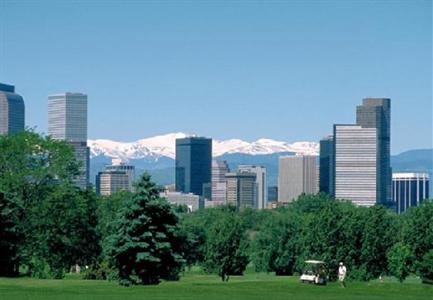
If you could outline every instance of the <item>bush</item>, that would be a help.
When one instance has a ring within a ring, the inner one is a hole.
[[[429,283],[433,284],[433,249],[432,249],[424,255],[422,261],[419,263],[418,270],[423,282],[425,283]]]
[[[33,257],[31,261],[31,271],[30,273],[32,277],[40,279],[60,279],[64,278],[65,274],[63,268],[55,268],[51,267],[45,259],[36,257]]]
[[[118,273],[117,269],[111,266],[110,266],[108,262],[104,261],[102,263],[90,266],[89,268],[84,270],[82,273],[82,278],[86,280],[107,280],[109,281],[118,280]]]
[[[394,275],[401,283],[409,274],[410,270],[413,259],[412,253],[409,247],[399,242],[394,245],[388,252],[387,255],[388,263],[388,267],[392,275]]]

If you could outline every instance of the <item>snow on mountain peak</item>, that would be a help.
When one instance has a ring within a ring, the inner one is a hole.
[[[120,142],[104,139],[89,140],[88,144],[90,148],[92,157],[103,155],[113,158],[117,158],[126,161],[130,159],[138,159],[146,157],[153,157],[157,158],[165,156],[171,158],[175,158],[175,140],[178,138],[183,138],[196,135],[177,132],[143,139],[133,142]],[[263,138],[251,143],[238,139],[231,139],[223,141],[213,140],[213,156],[217,157],[224,154],[239,153],[255,155],[262,154],[270,154],[284,152],[294,152],[298,154],[306,154],[317,155],[319,150],[319,143],[311,142],[296,142],[292,144]]]

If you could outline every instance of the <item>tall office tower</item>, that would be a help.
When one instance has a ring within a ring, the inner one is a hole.
[[[0,134],[14,134],[19,132],[25,129],[25,107],[23,98],[19,95],[15,93],[15,86],[0,83]]]
[[[238,170],[242,172],[243,171],[252,173],[256,174],[256,193],[255,208],[260,209],[265,209],[267,206],[267,197],[268,199],[267,190],[267,185],[266,168],[262,166],[248,165],[239,165]]]
[[[400,214],[406,210],[411,207],[417,206],[425,200],[429,198],[429,175],[426,173],[394,173],[392,176],[392,196],[394,204],[395,204],[396,212]]]
[[[230,172],[229,166],[226,161],[212,160],[211,181],[212,189],[211,193],[211,197],[212,201],[216,201],[225,202],[226,200],[226,181],[225,174]]]
[[[129,177],[127,173],[123,171],[110,170],[110,171],[106,170],[98,173],[96,177],[96,187],[98,195],[107,196],[119,191],[124,190],[126,191],[129,190]]]
[[[134,190],[135,172],[135,167],[132,165],[128,165],[116,160],[113,160],[112,165],[106,166],[105,169],[107,171],[117,171],[126,173],[128,177],[128,190],[132,192]]]
[[[356,123],[364,128],[376,128],[377,132],[377,188],[377,203],[388,205],[391,201],[391,194],[392,174],[390,162],[390,148],[391,126],[391,100],[387,98],[364,98],[361,106],[357,106],[357,121]]]
[[[357,205],[366,206],[371,206],[377,204],[377,187],[376,183],[377,163],[377,133],[375,128],[366,128],[356,125],[334,125],[335,156],[334,160],[335,176],[335,198],[349,200]]]
[[[175,175],[176,191],[186,193],[192,193],[201,196],[203,195],[203,189],[206,185],[211,183],[212,150],[212,139],[201,137],[187,137],[189,138],[176,139],[176,159],[175,164],[176,168]]]
[[[333,136],[328,136],[320,141],[320,160],[319,167],[320,165],[319,176],[319,191],[327,194],[334,197],[334,169],[333,165],[334,159],[334,143]]]
[[[317,179],[316,156],[308,155],[297,155],[295,156],[285,156],[279,158],[278,196],[278,202],[288,203],[296,200],[298,196],[304,193],[307,194],[313,194],[317,193]]]
[[[227,194],[226,198],[227,204],[236,205],[237,209],[250,208],[255,208],[256,194],[256,174],[251,172],[243,171],[238,171],[226,174],[227,188]]]
[[[79,93],[64,93],[60,94],[52,95],[48,97],[48,133],[52,138],[66,141],[73,146],[76,160],[81,164],[80,169],[80,174],[74,180],[75,184],[81,188],[87,188],[89,181],[89,149],[87,146],[87,95]]]

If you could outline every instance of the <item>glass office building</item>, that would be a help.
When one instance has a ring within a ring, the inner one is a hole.
[[[391,193],[392,173],[390,163],[390,148],[391,126],[391,100],[387,98],[364,98],[361,106],[357,106],[356,123],[364,128],[376,128],[377,132],[377,183],[377,204],[390,205],[391,203]]]
[[[211,184],[212,152],[212,139],[201,137],[187,137],[189,138],[176,139],[175,177],[175,181],[176,191],[186,193],[192,193],[201,196],[203,195],[203,188]]]
[[[320,141],[320,149],[319,172],[319,191],[327,194],[334,197],[334,169],[333,165],[334,161],[334,143],[333,136],[328,136]]]
[[[14,134],[19,132],[25,129],[25,106],[23,98],[19,95],[15,93],[15,86],[0,83],[0,134]]]

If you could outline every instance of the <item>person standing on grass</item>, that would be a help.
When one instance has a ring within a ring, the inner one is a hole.
[[[343,262],[341,262],[339,263],[338,276],[340,284],[342,287],[346,287],[345,280],[347,271],[346,266],[344,266]]]

